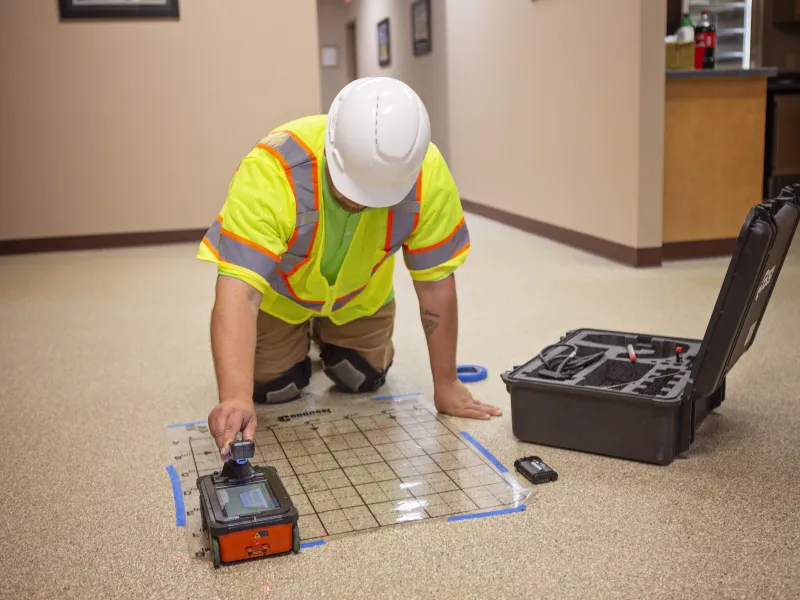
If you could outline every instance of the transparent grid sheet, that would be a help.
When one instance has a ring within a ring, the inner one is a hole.
[[[297,510],[301,541],[311,541],[398,524],[520,507],[532,493],[510,471],[502,472],[468,440],[422,402],[421,397],[384,401],[336,396],[322,398],[308,393],[303,399],[284,405],[258,408],[255,455],[250,463],[275,467]],[[192,555],[203,556],[210,542],[202,530],[196,478],[222,469],[219,452],[205,422],[167,427],[169,458],[180,479],[186,516],[186,532]]]

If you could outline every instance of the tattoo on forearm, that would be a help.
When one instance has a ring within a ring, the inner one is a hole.
[[[428,310],[424,310],[422,313],[422,324],[423,328],[426,338],[429,338],[437,328],[439,324],[440,315],[432,311]]]

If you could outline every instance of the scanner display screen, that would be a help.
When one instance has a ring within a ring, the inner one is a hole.
[[[257,483],[228,487],[216,490],[217,496],[224,515],[230,518],[254,514],[270,510],[278,509],[279,505],[272,491],[266,483]]]

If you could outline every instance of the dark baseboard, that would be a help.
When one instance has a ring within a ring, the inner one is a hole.
[[[9,240],[0,240],[0,255],[10,255],[36,253],[120,248],[192,242],[200,243],[207,229],[189,229],[181,230],[109,234]]]
[[[465,210],[527,232],[544,237],[586,252],[620,263],[636,267],[653,267],[662,265],[662,251],[661,247],[653,248],[634,248],[550,224],[461,198],[461,202]]]
[[[700,241],[676,242],[671,242],[663,244],[662,252],[664,260],[681,260],[730,256],[732,255],[737,243],[737,238],[731,238],[729,239],[706,240]]]
[[[549,224],[463,199],[462,204],[465,210],[516,228],[613,261],[636,267],[660,266],[663,260],[679,260],[731,256],[737,241],[733,239],[665,243],[663,248],[634,248]],[[120,248],[194,242],[200,243],[207,229],[179,230],[24,239],[14,240],[0,240],[0,255],[7,255]]]

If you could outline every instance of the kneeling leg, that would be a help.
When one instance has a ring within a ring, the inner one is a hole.
[[[317,319],[315,326],[315,335],[318,339],[321,347],[321,357],[326,375],[343,391],[353,393],[362,393],[375,391],[384,385],[387,373],[393,363],[394,349],[392,339],[395,314],[395,304],[393,299],[373,314],[342,325],[337,325],[326,319]]]
[[[309,383],[311,375],[311,363],[308,357],[310,323],[290,324],[260,311],[257,322],[257,340],[254,361],[254,382],[253,399],[255,403],[272,404],[287,402],[298,398],[301,392]]]
[[[385,369],[377,369],[357,351],[329,344],[322,344],[321,356],[324,366],[324,372],[337,386],[342,391],[350,393],[364,393],[377,390],[385,384],[386,375],[391,365],[387,365]]]

